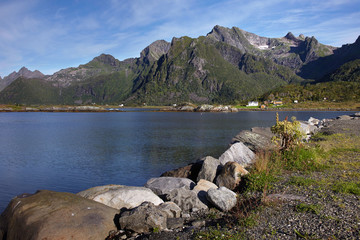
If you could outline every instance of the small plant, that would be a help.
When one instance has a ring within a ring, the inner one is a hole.
[[[288,184],[292,185],[303,186],[309,186],[315,183],[316,183],[316,181],[312,179],[308,178],[292,176],[289,181]]]
[[[275,142],[281,151],[288,150],[300,144],[303,137],[303,134],[300,129],[300,122],[296,121],[296,117],[292,117],[292,121],[288,121],[288,120],[287,116],[284,121],[279,121],[279,116],[277,112],[276,114],[276,123],[275,125],[271,127],[271,130],[275,135],[272,140]]]
[[[160,232],[159,227],[154,227],[152,230],[153,233],[159,233]]]
[[[332,190],[335,192],[341,193],[345,193],[357,195],[360,195],[360,183],[350,182],[337,182],[337,183],[333,185]]]
[[[308,212],[318,215],[321,209],[321,206],[317,205],[301,203],[297,205],[296,204],[295,210],[298,212]]]

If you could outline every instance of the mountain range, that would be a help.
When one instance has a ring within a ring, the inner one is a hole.
[[[231,28],[216,26],[207,35],[196,38],[185,37],[173,38],[171,42],[160,40],[153,42],[142,51],[139,58],[132,58],[121,61],[108,54],[101,54],[88,63],[75,67],[60,70],[52,75],[44,75],[38,71],[32,72],[25,68],[21,69],[0,80],[0,103],[25,104],[88,104],[92,103],[101,104],[138,104],[165,105],[186,102],[231,104],[255,98],[276,88],[291,84],[319,83],[336,80],[345,80],[350,77],[348,73],[344,74],[340,69],[347,69],[345,64],[352,66],[352,70],[356,79],[359,72],[359,64],[350,64],[360,58],[360,37],[352,44],[346,44],[339,48],[322,44],[314,37],[306,37],[302,35],[295,37],[291,32],[280,38],[270,38],[262,37],[235,27]]]

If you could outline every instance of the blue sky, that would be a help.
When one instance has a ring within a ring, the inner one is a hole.
[[[88,62],[102,53],[108,53],[121,60],[131,57],[139,57],[141,50],[154,41],[161,39],[171,41],[172,37],[190,36],[195,38],[202,35],[206,35],[216,25],[228,27],[235,26],[258,35],[268,37],[281,37],[290,31],[297,36],[302,33],[306,36],[314,36],[322,43],[335,46],[354,42],[360,34],[360,0],[328,0],[324,1],[304,0],[270,0],[266,1],[250,0],[104,0],[0,0],[0,76],[5,76],[25,66],[31,70],[39,70],[46,74],[51,74],[63,68],[74,67]]]

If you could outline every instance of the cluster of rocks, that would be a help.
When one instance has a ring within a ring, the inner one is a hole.
[[[140,187],[117,185],[110,185],[94,187],[75,194],[49,191],[39,191],[34,194],[23,194],[12,199],[5,211],[1,214],[0,223],[0,239],[103,239],[107,236],[115,236],[125,238],[132,234],[146,233],[171,229],[182,229],[184,224],[191,215],[214,207],[225,212],[230,210],[236,205],[237,195],[233,190],[239,185],[242,176],[248,174],[247,168],[255,162],[255,153],[273,149],[274,145],[271,140],[273,136],[269,128],[262,128],[256,127],[249,130],[242,131],[233,138],[230,146],[218,159],[208,156],[184,167],[166,172],[159,177],[149,179],[144,187]],[[302,122],[302,128],[305,133],[312,133],[325,126],[330,120],[319,120],[311,118],[306,122]],[[359,117],[359,114],[351,118]]]
[[[199,106],[191,105],[174,106],[168,109],[168,110],[172,111],[176,111],[195,112],[237,112],[239,111],[238,108],[233,107],[229,105],[224,106],[222,105],[215,106],[213,105],[204,104]]]
[[[21,112],[104,112],[108,111],[107,109],[103,107],[93,106],[53,106],[49,107],[22,107],[15,109],[11,107],[0,107],[0,112],[14,112],[12,111]]]

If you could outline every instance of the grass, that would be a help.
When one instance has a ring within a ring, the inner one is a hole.
[[[311,204],[301,203],[295,206],[295,208],[296,212],[300,212],[302,213],[307,212],[312,213],[318,215],[320,212],[322,208],[321,206],[316,204]]]
[[[299,176],[292,176],[289,181],[288,184],[292,185],[301,186],[307,187],[312,185],[318,182],[310,178],[306,178]]]
[[[359,196],[360,196],[360,182],[349,182],[341,181],[336,183],[332,186],[332,190],[335,192],[340,193],[353,194]]]
[[[235,240],[246,239],[244,233],[242,232],[236,232],[230,231],[230,230],[225,228],[225,229],[219,226],[217,227],[210,227],[205,231],[197,233],[194,239],[197,240],[213,240],[211,239]]]

